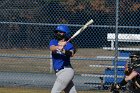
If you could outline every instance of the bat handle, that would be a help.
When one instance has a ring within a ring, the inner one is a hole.
[[[68,41],[67,39],[67,43],[72,39],[71,37]]]
[[[66,44],[73,38],[69,38],[71,39],[67,40],[65,45],[64,46],[66,46]],[[63,48],[64,48],[65,47],[63,47]]]

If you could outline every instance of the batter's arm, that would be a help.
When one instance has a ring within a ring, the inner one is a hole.
[[[74,50],[67,50],[63,49],[62,52],[63,53],[68,56],[69,56],[73,57],[74,55]]]
[[[60,51],[63,47],[64,46],[61,46],[57,45],[59,46],[52,45],[51,47],[50,45],[50,49],[52,52],[56,52],[59,48]]]

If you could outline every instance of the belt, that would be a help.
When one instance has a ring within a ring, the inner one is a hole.
[[[65,68],[72,68],[72,66],[65,66],[59,69],[56,69],[55,72],[56,73]]]

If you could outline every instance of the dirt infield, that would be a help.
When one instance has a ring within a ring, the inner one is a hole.
[[[18,88],[14,87],[13,88],[11,87],[8,87],[4,88],[0,88],[0,93],[50,93],[50,90],[42,88],[20,88],[16,87]],[[99,91],[95,90],[91,90],[89,91],[78,91],[78,93],[111,93],[109,91],[105,91],[97,90]],[[64,93],[63,91],[62,93]]]

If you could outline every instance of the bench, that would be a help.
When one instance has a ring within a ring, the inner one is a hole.
[[[118,42],[140,42],[140,34],[127,34],[119,33],[118,36]],[[103,49],[108,50],[115,50],[115,45],[114,47],[115,39],[115,33],[108,33],[107,36],[107,41],[110,41],[111,43],[111,47],[103,47]],[[140,48],[118,48],[118,50],[122,50],[131,51],[140,51]]]

